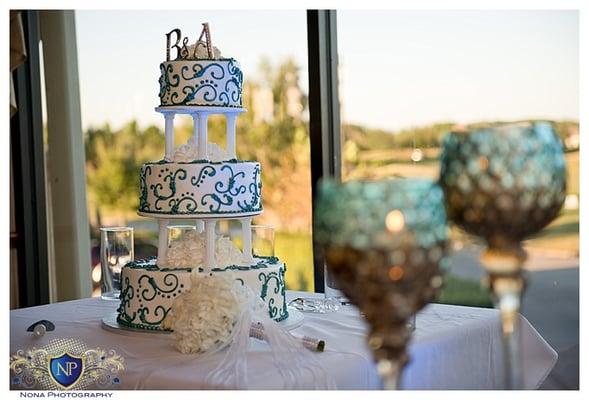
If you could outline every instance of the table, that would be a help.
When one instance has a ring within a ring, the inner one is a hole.
[[[101,328],[101,317],[116,310],[118,303],[97,298],[91,298],[10,311],[10,354],[19,350],[42,346],[53,338],[72,337],[80,339],[89,346],[115,350],[125,358],[125,370],[121,375],[120,389],[204,389],[209,387],[201,378],[214,366],[193,356],[182,355],[170,346],[170,338],[119,335]],[[415,332],[410,347],[411,360],[404,372],[402,383],[403,389],[499,389],[502,381],[501,358],[501,336],[497,310],[435,304],[430,304],[417,315]],[[316,355],[321,364],[334,380],[338,389],[379,389],[380,383],[370,352],[365,343],[366,326],[354,306],[344,306],[339,312],[327,314],[305,314],[304,324],[292,332],[325,339],[327,351]],[[525,318],[520,316],[523,346],[524,383],[526,389],[538,388],[555,364],[557,355]],[[252,339],[253,344],[248,352],[248,367],[251,372],[250,389],[283,389],[280,374],[273,370],[266,344]],[[55,323],[57,329],[38,339],[26,331],[27,326],[40,319],[47,319]],[[319,294],[287,291],[287,298],[322,296]],[[296,387],[301,389],[312,388],[309,382],[302,381]]]

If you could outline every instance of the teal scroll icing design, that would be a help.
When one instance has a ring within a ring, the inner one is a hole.
[[[127,263],[124,268],[149,271],[172,272],[176,273],[181,272],[191,272],[192,268],[184,267],[186,268],[160,268],[155,262],[157,259],[156,255],[145,259],[140,259]],[[244,271],[261,269],[278,264],[280,261],[278,257],[272,256],[258,256],[254,256],[259,259],[254,264],[248,265],[229,265],[221,268],[219,267],[214,268],[212,271],[217,272],[221,272],[229,270],[238,271]],[[199,272],[203,272],[203,268],[199,268]]]
[[[234,59],[230,59],[227,69],[231,77],[225,84],[225,91],[219,95],[219,100],[222,101],[224,106],[230,105],[231,101],[236,103],[241,104],[242,98],[243,76],[242,72]]]
[[[180,213],[179,207],[183,203],[187,203],[184,213],[196,212],[198,206],[197,201],[189,196],[194,196],[194,193],[189,193],[187,192],[182,194],[180,199],[171,199],[168,204],[171,208],[171,212],[176,214]]]
[[[189,105],[200,104],[196,99],[198,93],[203,91],[202,100],[202,105],[228,107],[242,107],[243,74],[236,60],[231,58],[214,60],[208,64],[196,62],[191,65],[182,65],[179,69],[179,73],[174,73],[174,63],[160,64],[161,75],[159,80],[160,88],[159,96],[162,106]],[[182,84],[182,90],[171,90],[177,88]]]
[[[207,177],[212,177],[216,175],[216,169],[209,165],[202,168],[198,175],[198,177],[193,176],[190,181],[194,186],[199,187],[204,181]]]
[[[148,320],[146,316],[150,314],[151,312],[147,307],[143,307],[138,310],[139,316],[140,321],[145,324],[152,325],[158,325],[162,323],[171,309],[171,308],[166,309],[163,305],[158,305],[155,309],[153,314],[156,319],[154,320]]]
[[[188,80],[192,80],[196,78],[200,78],[204,76],[207,71],[210,70],[210,78],[220,80],[225,77],[225,70],[221,64],[217,63],[213,63],[203,66],[203,64],[195,63],[191,68],[186,65],[181,68],[181,75],[183,79]],[[190,71],[188,70],[192,69],[192,76],[186,76],[185,72]],[[216,72],[220,73],[217,75],[214,73]]]
[[[228,194],[232,196],[238,196],[238,195],[246,192],[245,185],[236,186],[236,178],[240,177],[245,178],[245,172],[241,171],[237,173],[234,172],[231,166],[225,164],[221,169],[222,172],[227,170],[230,174],[229,178],[227,182],[227,186],[225,189],[223,181],[216,182],[215,186],[215,190],[219,193],[224,194]]]
[[[223,165],[220,172],[229,171],[229,177],[226,182],[222,181],[223,180],[216,182],[214,187],[217,192],[206,194],[201,198],[201,205],[205,206],[209,205],[209,211],[214,212],[218,212],[222,206],[229,206],[233,204],[233,198],[240,194],[245,193],[246,189],[245,185],[236,185],[236,179],[240,177],[244,178],[246,173],[242,172],[235,173],[230,165]]]
[[[173,105],[183,105],[193,101],[199,92],[203,92],[203,99],[208,102],[214,102],[218,96],[218,84],[215,80],[222,80],[225,76],[225,71],[222,65],[216,63],[212,63],[205,66],[196,62],[191,68],[186,65],[182,66],[180,70],[180,75],[185,81],[192,82],[182,88],[182,93],[186,96],[181,100],[177,92],[172,93],[170,100]],[[192,75],[185,74],[192,69]],[[204,74],[210,72],[206,78]]]
[[[243,74],[236,60],[232,58],[229,59],[227,70],[228,69],[230,75],[236,79],[239,82],[240,86],[243,82]]]
[[[215,193],[210,193],[202,197],[201,201],[201,205],[205,206],[209,205],[209,212],[219,212],[221,206],[229,206],[233,204],[233,199],[229,196],[225,194],[221,197]],[[209,202],[208,197],[212,200],[213,204]]]
[[[130,323],[136,318],[136,311],[131,315],[128,314],[127,309],[130,305],[130,300],[134,299],[134,289],[130,282],[129,278],[125,276],[123,287],[120,296],[121,303],[117,311],[119,312],[118,318]]]
[[[163,281],[163,287],[160,287],[156,282],[154,278],[148,275],[141,275],[137,282],[139,286],[138,291],[140,298],[146,301],[150,301],[154,299],[157,295],[169,294],[175,292],[179,285],[179,279],[177,275],[173,273],[169,273],[164,276]],[[142,289],[142,281],[147,280],[147,288]]]
[[[179,86],[180,77],[176,74],[173,75],[172,79],[175,79],[175,81],[170,81],[170,75],[173,71],[173,67],[170,63],[166,66],[161,62],[160,67],[161,75],[159,81],[160,85],[160,89],[159,96],[161,100],[164,97],[166,92],[170,92],[171,88]]]
[[[199,92],[204,91],[203,98],[206,101],[212,102],[216,99],[218,94],[217,90],[218,84],[217,84],[210,80],[201,80],[199,84],[195,85],[194,96]],[[187,101],[194,100],[191,99]]]
[[[151,175],[152,169],[150,165],[145,165],[142,170],[140,174],[140,187],[141,191],[140,200],[140,205],[139,207],[140,211],[149,211],[150,205],[147,199],[148,197],[148,190],[146,180],[147,175]]]
[[[164,201],[169,199],[173,197],[176,193],[176,179],[181,180],[185,180],[187,176],[187,173],[185,169],[179,169],[174,172],[169,170],[168,168],[165,168],[163,172],[170,172],[164,178],[164,182],[168,182],[168,189],[170,193],[166,195],[159,193],[163,188],[163,183],[152,184],[150,188],[157,199],[154,205],[156,210],[163,210],[159,204],[160,201]],[[157,176],[161,177],[161,173]]]
[[[180,102],[175,104],[182,104],[187,103],[195,99],[196,93],[195,89],[191,86],[185,86],[181,91],[185,94],[185,98]],[[173,96],[174,100],[178,97],[176,93],[173,94],[177,96]]]
[[[217,95],[217,84],[210,80],[201,80],[199,84],[195,84],[195,86],[186,86],[181,90],[185,95],[184,99],[180,101],[176,102],[176,99],[179,97],[177,92],[173,93],[170,98],[174,105],[181,105],[186,104],[193,101],[199,92],[204,91],[203,98],[205,101],[212,102],[216,99]]]
[[[280,294],[284,289],[284,279],[279,273],[273,272],[266,273],[261,271],[258,276],[259,281],[262,282],[262,289],[260,294],[260,298],[265,301],[268,294],[268,288],[272,280],[276,281],[276,285],[273,290],[274,294]],[[275,304],[274,298],[268,299],[268,310],[270,318],[275,318],[278,314],[278,308]]]
[[[253,177],[253,181],[248,187],[251,197],[249,202],[240,200],[236,203],[242,211],[247,212],[255,211],[260,199],[260,195],[262,187],[262,183],[260,179],[260,168],[259,164],[254,168]],[[261,208],[259,205],[257,209]]]
[[[282,309],[279,318],[276,320],[280,321],[287,318],[289,314],[288,315],[288,311],[285,294],[286,292],[285,276],[286,268],[286,264],[284,264],[279,273],[281,284],[281,294],[283,301]]]

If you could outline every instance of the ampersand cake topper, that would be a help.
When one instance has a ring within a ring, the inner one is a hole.
[[[201,24],[203,27],[200,35],[197,41],[193,45],[188,45],[189,39],[188,37],[183,37],[180,29],[178,28],[174,29],[166,34],[166,61],[175,60],[208,59],[215,59],[220,58],[220,51],[212,45],[211,35],[210,31],[209,24],[206,22]],[[176,49],[176,57],[171,59],[171,50]],[[173,36],[175,40],[171,40]]]

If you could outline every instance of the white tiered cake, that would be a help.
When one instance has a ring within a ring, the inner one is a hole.
[[[241,283],[250,287],[267,304],[269,316],[276,321],[287,319],[288,313],[285,298],[285,265],[275,257],[257,257],[252,252],[251,219],[262,212],[260,163],[253,161],[241,161],[236,158],[235,133],[237,115],[247,110],[242,108],[242,73],[237,60],[221,58],[219,50],[212,47],[207,23],[200,38],[193,46],[187,46],[188,38],[182,38],[180,30],[176,29],[167,34],[167,60],[160,65],[160,106],[155,109],[165,117],[165,156],[163,160],[143,164],[140,175],[141,190],[139,214],[157,219],[159,223],[158,257],[131,262],[122,269],[121,301],[117,319],[119,323],[136,329],[163,330],[162,323],[172,307],[175,299],[191,287],[190,273],[196,268],[202,272],[215,274],[230,273]],[[167,256],[173,249],[168,247],[168,222],[173,219],[195,220],[199,232],[191,240],[203,242],[203,246],[194,245],[192,254],[184,255],[180,263],[170,262],[179,258],[178,254]],[[236,253],[229,241],[218,237],[215,231],[218,220],[239,220],[244,251]],[[194,123],[194,134],[189,143],[174,150],[174,117],[178,114],[190,114]],[[207,127],[208,115],[220,114],[226,117],[226,149],[208,142]],[[175,60],[170,59],[171,50],[178,52]],[[233,257],[224,257],[229,252]],[[207,41],[200,41],[204,35]]]

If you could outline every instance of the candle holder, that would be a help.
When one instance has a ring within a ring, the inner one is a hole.
[[[331,181],[321,182],[315,215],[316,221],[315,238],[322,246],[325,253],[326,265],[339,287],[352,303],[359,307],[370,326],[368,344],[373,351],[379,373],[385,389],[398,389],[402,370],[408,359],[406,347],[411,335],[407,322],[415,313],[434,298],[442,284],[439,266],[445,258],[447,247],[447,228],[442,189],[434,183],[425,180],[407,179],[370,182],[353,181],[342,184]]]
[[[452,132],[443,139],[440,182],[445,194],[448,219],[468,233],[483,238],[487,245],[481,256],[481,261],[488,274],[487,281],[493,295],[495,305],[500,311],[504,343],[505,388],[518,389],[522,387],[518,317],[525,281],[522,268],[526,255],[521,243],[526,237],[539,231],[557,216],[564,202],[566,190],[566,170],[561,141],[549,123],[522,123],[500,125],[469,131]]]

